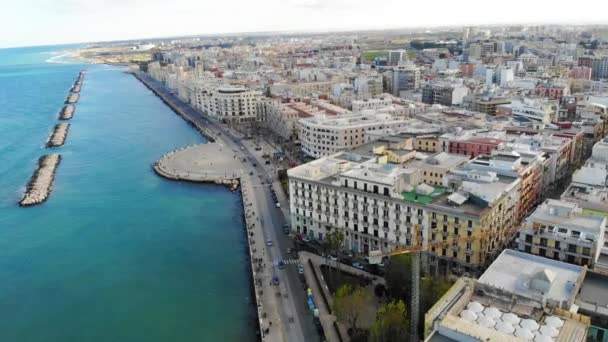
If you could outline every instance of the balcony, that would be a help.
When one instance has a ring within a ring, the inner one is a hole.
[[[465,252],[467,255],[471,255],[473,254],[473,250],[468,248],[466,250],[465,248]]]

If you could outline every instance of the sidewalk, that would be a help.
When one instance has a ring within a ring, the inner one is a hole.
[[[261,330],[261,341],[270,341],[275,342],[286,341],[282,333],[284,329],[278,310],[279,305],[276,294],[277,288],[271,284],[272,278],[272,261],[266,250],[266,244],[260,222],[256,212],[257,208],[255,197],[249,194],[253,194],[252,184],[249,177],[243,177],[241,180],[241,187],[249,245],[251,261],[253,283],[255,291],[259,321],[259,325]]]

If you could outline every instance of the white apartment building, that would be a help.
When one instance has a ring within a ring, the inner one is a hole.
[[[382,108],[388,107],[392,105],[392,100],[388,98],[382,98],[377,98],[362,100],[352,100],[352,109],[353,113],[359,113],[365,110],[376,110]]]
[[[557,107],[556,103],[544,99],[536,98],[518,97],[520,98],[513,98],[510,105],[512,112],[512,116],[526,118],[530,120],[543,122],[545,123],[549,123],[555,119],[557,113]]]
[[[329,155],[344,149],[356,147],[370,141],[370,137],[367,136],[367,132],[387,132],[407,127],[408,120],[406,118],[396,117],[389,114],[374,114],[370,115],[352,114],[337,117],[319,116],[299,120],[299,138],[302,147],[302,151],[309,156],[316,158]]]
[[[196,97],[196,103],[198,107],[209,115],[223,122],[240,123],[255,121],[262,121],[260,115],[261,109],[261,105],[264,101],[264,97],[260,91],[254,91],[244,87],[222,85],[207,84],[195,87]]]

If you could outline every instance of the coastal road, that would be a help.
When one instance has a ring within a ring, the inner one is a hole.
[[[281,190],[276,185],[280,185],[275,176],[264,167],[264,162],[260,155],[253,150],[252,145],[246,144],[238,134],[186,103],[174,95],[172,91],[143,73],[137,74],[159,92],[163,94],[165,98],[199,124],[214,132],[217,138],[229,147],[246,158],[249,162],[243,162],[243,168],[246,176],[252,171],[254,175],[249,181],[262,186],[254,186],[253,199],[264,230],[264,239],[273,241],[273,246],[267,247],[269,254],[274,262],[293,259],[293,256],[286,255],[286,249],[292,247],[292,241],[283,231],[282,225],[286,223],[285,216],[281,209],[277,208],[271,194],[270,187],[274,185],[282,205],[283,209],[287,208],[287,203],[280,194]],[[281,306],[279,310],[285,331],[283,335],[290,341],[321,341],[306,301],[306,292],[299,275],[295,264],[289,264],[282,270],[275,266],[275,271],[281,282],[280,286],[282,295]],[[273,184],[268,184],[268,180],[270,179]]]

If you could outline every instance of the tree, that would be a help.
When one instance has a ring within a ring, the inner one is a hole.
[[[346,284],[337,289],[334,299],[334,311],[338,320],[346,324],[353,331],[353,335],[357,335],[359,319],[366,309],[369,301],[369,294],[363,287],[354,287],[350,284]]]
[[[411,279],[412,261],[412,256],[409,254],[402,254],[391,257],[385,273],[386,284],[388,288],[388,293],[390,297],[408,302],[411,294],[411,287],[412,283]]]
[[[409,323],[408,323],[406,306],[402,300],[390,302],[382,306],[377,310],[376,319],[370,329],[370,342],[392,342],[407,341],[409,336],[408,329]]]

